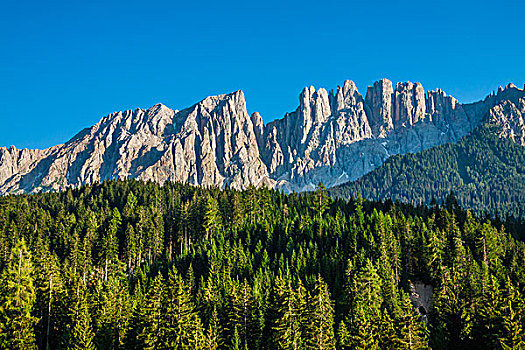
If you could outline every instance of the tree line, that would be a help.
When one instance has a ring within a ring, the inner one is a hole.
[[[442,200],[452,190],[461,206],[480,215],[521,218],[525,216],[525,148],[509,139],[498,137],[499,127],[492,125],[482,125],[456,143],[451,143],[431,148],[420,153],[392,156],[380,167],[359,179],[329,190],[331,195],[347,198],[360,193],[364,198],[378,200],[387,198],[417,205],[421,203],[428,205],[434,200]]]
[[[0,348],[7,349],[423,349],[524,349],[524,316],[525,246],[506,222],[492,222],[461,209],[452,196],[441,205],[415,206],[390,201],[374,202],[357,197],[346,200],[330,198],[321,183],[313,193],[286,195],[274,190],[253,187],[240,191],[167,183],[162,186],[130,180],[106,182],[61,192],[0,197]],[[410,283],[416,281],[434,286],[433,301],[429,310],[416,310],[411,300]]]

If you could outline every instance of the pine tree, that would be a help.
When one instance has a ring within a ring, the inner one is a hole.
[[[321,350],[328,349],[335,349],[334,322],[334,311],[327,284],[318,275],[316,282],[314,291],[312,295],[309,299],[309,310],[306,321],[307,326],[306,335],[306,349],[317,349]]]
[[[318,219],[321,219],[329,203],[329,197],[326,188],[320,181],[317,186],[314,199],[315,199],[314,205],[313,208],[315,212]]]
[[[378,327],[380,323],[381,315],[380,308],[382,303],[381,286],[381,280],[376,268],[371,260],[367,259],[364,265],[360,270],[355,279],[351,280],[350,293],[352,294],[351,311],[345,323],[349,326],[350,338],[350,347],[357,349],[375,349],[379,347]]]
[[[113,208],[113,209],[108,229],[106,231],[101,253],[102,253],[102,258],[104,262],[104,280],[107,280],[108,276],[108,273],[112,263],[118,260],[117,256],[118,252],[118,238],[117,234],[120,228],[122,221],[121,216],[117,208]]]
[[[11,252],[9,263],[0,276],[0,348],[5,349],[36,349],[34,329],[37,319],[31,315],[36,296],[36,291],[34,286],[33,265],[31,254],[26,246],[26,242],[22,239],[17,241]]]
[[[237,326],[234,327],[234,332],[232,338],[232,344],[230,348],[232,350],[242,350],[242,345],[241,347],[242,342],[240,337],[239,334]]]
[[[181,255],[188,250],[189,246],[189,242],[190,218],[190,213],[189,202],[184,202],[186,203],[181,203],[180,207],[178,211],[178,219],[180,223],[180,235],[179,239],[180,247],[180,253]]]
[[[160,348],[162,343],[161,324],[164,322],[163,317],[164,310],[163,309],[163,294],[165,286],[163,278],[161,274],[158,274],[154,279],[146,297],[144,304],[139,317],[140,323],[138,337],[142,348],[147,349],[155,349]]]
[[[502,313],[502,325],[501,334],[499,340],[501,346],[503,350],[518,349],[525,349],[525,333],[523,329],[523,323],[524,319],[523,315],[524,309],[523,301],[518,289],[513,286],[511,281],[507,279],[505,286],[506,297],[504,302]]]
[[[57,303],[67,292],[64,287],[63,279],[61,273],[59,260],[56,254],[50,253],[49,246],[39,240],[34,256],[35,268],[34,277],[35,275],[36,301],[33,314],[40,316],[39,326],[36,334],[39,348],[51,349],[59,346],[56,342],[59,338],[59,332],[55,332],[56,329],[63,329],[60,324],[60,314],[64,312]]]
[[[163,249],[164,237],[164,222],[162,216],[162,209],[158,206],[161,204],[157,203],[158,204],[151,208],[151,216],[152,229],[150,230],[149,249],[149,258],[150,264],[153,259],[157,259],[161,254]]]
[[[351,349],[350,346],[350,334],[346,325],[344,321],[341,321],[338,328],[337,333],[337,338],[338,348],[343,350],[347,350]]]
[[[222,225],[222,220],[218,205],[218,203],[216,199],[209,194],[206,201],[203,227],[206,233],[206,239],[210,240],[212,233],[219,229]]]
[[[394,322],[386,309],[383,309],[381,315],[381,322],[379,326],[379,337],[380,335],[379,343],[379,347],[383,350],[394,350],[398,348],[398,339],[395,328]]]
[[[368,312],[368,311],[364,305],[358,305],[353,310],[348,322],[350,325],[350,335],[348,343],[344,345],[351,349],[359,350],[374,349],[379,349],[379,340],[378,336],[377,325],[374,321],[372,316]]]
[[[498,280],[486,270],[486,274],[482,277],[486,279],[483,286],[483,291],[481,295],[476,298],[476,305],[474,316],[475,316],[471,333],[475,343],[480,348],[496,348],[499,346],[498,333],[500,333],[501,321],[501,313],[503,306],[503,300]],[[483,262],[481,267],[487,267]],[[450,306],[456,303],[450,302]]]
[[[88,302],[85,287],[78,282],[77,283],[77,295],[71,311],[72,325],[72,329],[68,346],[68,350],[94,350],[96,349],[93,343],[94,334],[92,327],[91,316],[88,307]]]
[[[402,293],[399,313],[395,320],[395,325],[398,332],[398,337],[396,343],[396,349],[428,349],[428,341],[426,335],[426,330],[424,324],[420,319],[420,315],[414,308],[408,296],[404,293]]]
[[[169,273],[167,284],[163,295],[163,304],[165,308],[165,312],[162,316],[161,331],[161,336],[162,342],[166,348],[187,349],[201,349],[204,344],[204,334],[201,321],[192,302],[188,287],[175,268],[172,268]]]
[[[137,244],[135,231],[132,225],[129,222],[125,231],[125,246],[126,250],[125,253],[127,260],[127,267],[129,273],[134,268],[134,261],[136,257],[137,253]]]
[[[304,313],[306,310],[306,295],[301,287],[296,292],[292,287],[290,277],[286,275],[285,279],[279,277],[276,282],[275,289],[275,304],[273,308],[276,313],[276,317],[272,327],[274,344],[276,348],[286,350],[291,349],[295,350],[304,348],[303,325]]]
[[[237,328],[240,337],[243,344],[253,344],[252,341],[258,338],[258,336],[254,318],[254,302],[251,288],[248,282],[246,280],[241,284],[233,283],[229,320],[231,324],[230,329]]]
[[[462,298],[464,285],[460,282],[460,278],[454,266],[451,270],[447,269],[443,272],[443,277],[440,287],[434,291],[433,302],[433,309],[431,314],[433,333],[440,335],[439,343],[449,343],[443,345],[446,347],[464,347],[471,332],[472,324],[472,320],[470,314],[469,300],[463,297]],[[478,317],[482,316],[477,309]]]
[[[215,350],[219,348],[223,343],[221,335],[220,324],[218,318],[218,314],[216,308],[213,308],[212,315],[208,327],[206,331],[205,346],[204,348],[207,350]]]
[[[97,291],[94,303],[97,309],[95,326],[97,336],[95,340],[98,349],[113,349],[122,345],[127,331],[130,314],[129,303],[129,297],[127,288],[127,279],[123,276],[113,273],[106,282],[97,286]]]
[[[317,222],[317,232],[320,237],[322,233],[323,221],[323,215],[327,208],[329,203],[329,199],[326,188],[321,182],[319,182],[315,193],[313,209],[315,214],[315,218]]]
[[[520,350],[525,349],[525,335],[523,329],[523,324],[522,317],[519,313],[515,311],[512,305],[511,300],[507,300],[506,314],[503,318],[503,336],[499,339],[501,346],[503,350]]]

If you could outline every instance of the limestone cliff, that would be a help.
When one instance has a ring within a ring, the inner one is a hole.
[[[245,188],[250,184],[273,187],[286,191],[302,191],[311,189],[320,181],[329,187],[358,178],[382,164],[390,155],[417,152],[440,144],[456,141],[484,121],[503,125],[501,137],[508,137],[525,146],[525,92],[510,84],[479,102],[464,105],[442,91],[425,91],[421,84],[408,82],[394,84],[384,78],[368,87],[365,98],[359,93],[355,84],[348,80],[334,91],[309,87],[300,92],[298,109],[266,125],[259,113],[248,114],[243,92],[239,91],[229,94],[209,97],[191,107],[180,111],[158,104],[146,110],[139,109],[113,113],[103,118],[95,125],[82,131],[66,143],[43,150],[32,150],[0,147],[0,194],[60,190],[68,187],[110,179],[123,179],[134,178],[159,182],[177,181],[206,186]]]

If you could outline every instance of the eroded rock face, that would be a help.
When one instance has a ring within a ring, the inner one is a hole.
[[[392,118],[393,114],[393,101],[392,103],[393,94],[392,81],[385,79],[381,79],[373,84],[373,86],[368,86],[366,97],[366,103],[368,110],[369,122],[374,136],[379,137],[385,137],[393,128],[393,122]]]
[[[209,97],[189,108],[179,111],[158,104],[146,110],[139,109],[110,114],[92,127],[82,131],[66,143],[43,150],[0,148],[0,194],[15,193],[31,193],[43,190],[60,190],[68,187],[115,178],[135,178],[160,182],[177,181],[206,186],[245,188],[250,184],[274,187],[288,192],[310,190],[320,181],[328,187],[358,178],[379,166],[391,155],[415,152],[448,142],[455,142],[484,121],[503,125],[501,134],[525,146],[525,92],[511,84],[477,103],[463,105],[440,90],[426,92],[420,83],[399,83],[394,87],[388,79],[383,79],[368,87],[365,99],[358,91],[354,83],[348,80],[334,92],[312,87],[304,88],[299,97],[299,108],[266,125],[258,112],[248,116],[243,91]]]
[[[520,145],[525,146],[525,98],[519,98],[517,102],[513,102],[509,100],[502,101],[502,102],[492,108],[489,113],[490,118],[490,122],[497,124],[502,126],[500,136],[509,138]]]
[[[296,111],[286,114],[284,118],[268,124],[265,130],[266,146],[263,151],[263,158],[268,166],[271,177],[277,181],[277,187],[286,191],[300,191],[312,189],[320,181],[330,186],[336,183],[337,177],[341,180],[346,179],[337,154],[339,149],[358,141],[367,139],[372,137],[372,131],[370,127],[365,109],[365,102],[352,81],[345,81],[344,85],[329,93],[324,89],[316,90],[312,87],[304,89],[299,98],[300,104]]]
[[[394,128],[398,129],[404,127],[409,127],[421,122],[425,122],[426,110],[425,91],[420,83],[413,84],[409,81],[404,83],[397,83],[394,95]]]
[[[196,185],[243,188],[252,183],[257,185],[263,183],[272,185],[265,165],[260,158],[257,138],[261,139],[261,124],[254,125],[247,111],[242,90],[231,94],[210,97],[187,109],[180,111],[172,110],[159,103],[147,110],[138,109],[134,111],[117,112],[103,118],[94,126],[81,132],[67,143],[45,150],[21,150],[0,148],[0,193],[30,193],[42,190],[59,190],[67,187],[117,178],[123,179],[132,178],[151,180],[162,183],[168,180],[187,182]]]

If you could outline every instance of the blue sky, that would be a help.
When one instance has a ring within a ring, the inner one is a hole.
[[[366,87],[382,77],[397,81],[421,81],[426,89],[440,88],[464,102],[481,99],[492,90],[511,81],[522,88],[525,79],[525,41],[523,25],[524,6],[521,2],[485,1],[339,1],[184,1],[26,1],[2,0],[0,19],[0,146],[43,148],[66,141],[83,128],[90,126],[112,111],[149,107],[159,101],[174,109],[187,107],[209,95],[244,89],[249,112],[259,111],[267,123],[298,106],[298,95],[304,85],[333,88],[347,79],[353,79],[363,95]]]

